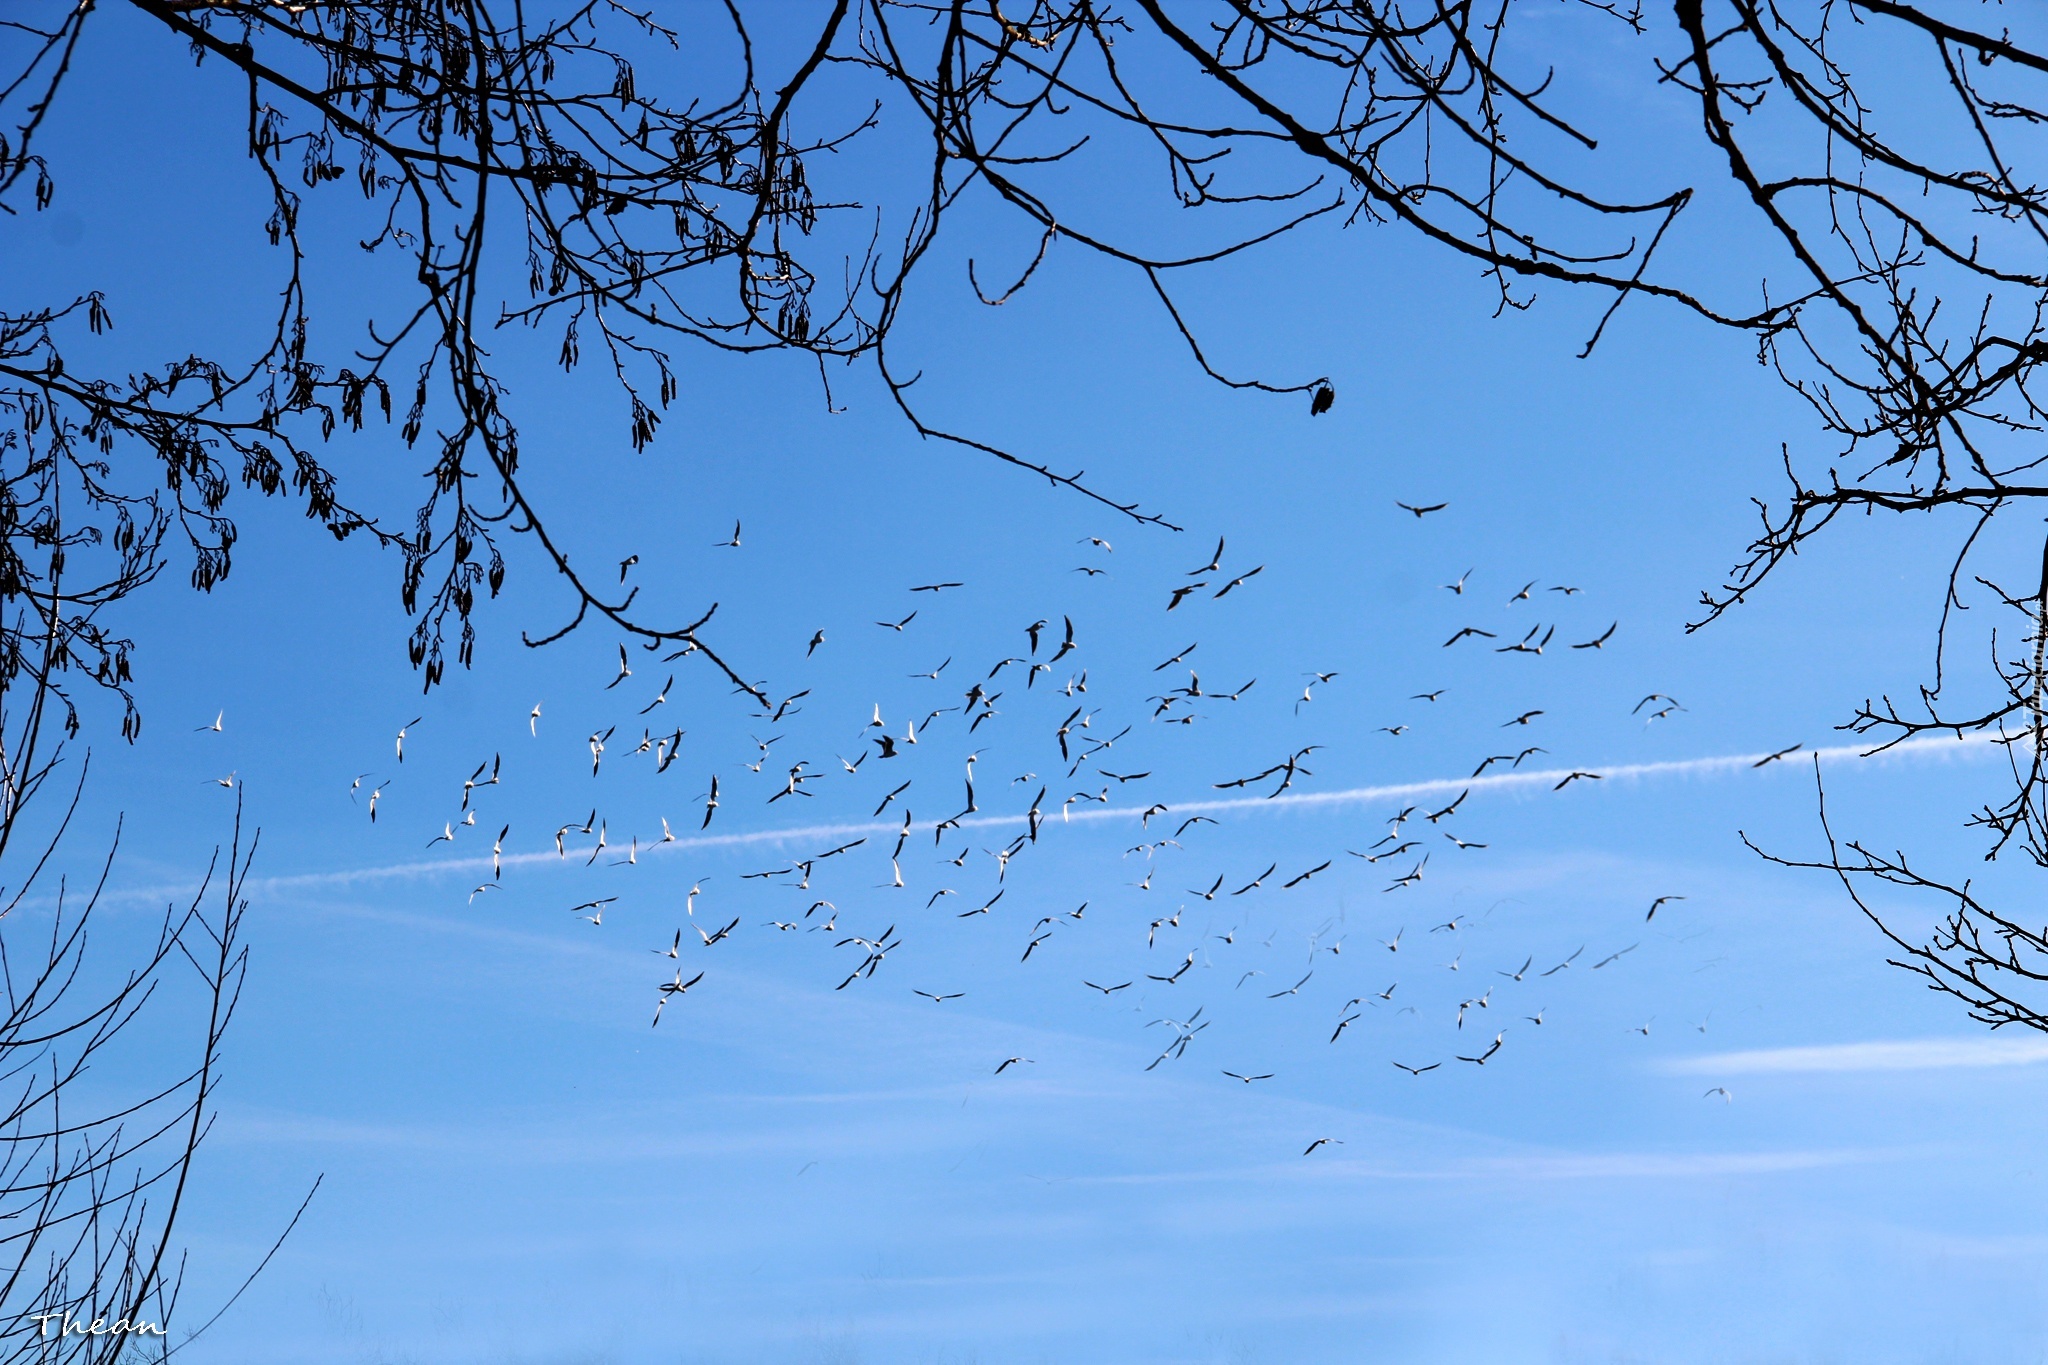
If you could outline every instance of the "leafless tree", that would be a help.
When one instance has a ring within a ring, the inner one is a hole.
[[[243,848],[240,828],[192,898],[163,912],[155,933],[112,979],[89,951],[89,932],[118,849],[118,834],[82,895],[49,869],[62,850],[83,784],[82,776],[43,847],[31,857],[18,850],[2,866],[29,865],[0,913],[0,1227],[0,1351],[7,1360],[109,1362],[127,1352],[166,1357],[185,1268],[175,1238],[200,1146],[210,1127],[224,1039],[247,968],[239,931],[246,904],[240,895],[255,845]],[[145,1010],[161,1017],[195,981],[202,1021],[184,1069],[136,1092],[80,1096],[85,1075],[121,1056],[121,1041]]]
[[[827,384],[832,363],[869,361],[917,432],[1004,460],[1145,523],[1165,516],[1021,454],[925,420],[890,341],[912,277],[968,198],[1006,205],[1037,237],[1036,253],[997,284],[969,275],[983,303],[1005,304],[1054,250],[1084,249],[1141,274],[1204,372],[1229,385],[1335,401],[1330,379],[1258,380],[1213,359],[1177,301],[1175,284],[1196,269],[1316,225],[1394,223],[1483,270],[1502,309],[1529,307],[1536,286],[1571,286],[1604,300],[1588,351],[1631,298],[1743,334],[1812,411],[1819,429],[1786,434],[1786,494],[1760,503],[1761,529],[1725,585],[1706,595],[1701,626],[1743,601],[1843,512],[1951,513],[1956,539],[1929,679],[1911,704],[1866,703],[1853,724],[1879,746],[1929,732],[1992,735],[2013,755],[2011,794],[1979,815],[1995,846],[2048,862],[2041,711],[2048,583],[1980,580],[1972,558],[2004,543],[1996,515],[2047,497],[2033,367],[2047,357],[2043,157],[2048,24],[2021,7],[1863,0],[1675,0],[1667,12],[1617,0],[1577,0],[1533,38],[1527,0],[1135,0],[1116,8],[1091,0],[836,0],[772,9],[772,64],[744,6],[636,10],[614,0],[502,7],[475,0],[88,0],[48,18],[4,20],[18,54],[1,78],[0,207],[49,204],[60,182],[38,139],[80,79],[81,36],[119,9],[166,39],[163,55],[246,93],[245,151],[266,188],[281,291],[266,345],[234,359],[193,356],[126,379],[72,372],[63,362],[69,329],[109,322],[98,294],[0,312],[0,399],[10,471],[60,460],[128,518],[141,566],[176,528],[203,589],[229,570],[232,484],[294,496],[336,537],[366,536],[398,555],[413,658],[430,686],[473,646],[473,607],[504,583],[504,531],[530,535],[576,601],[566,632],[594,618],[648,645],[693,651],[764,705],[768,698],[705,638],[713,609],[661,623],[573,563],[523,479],[515,405],[485,346],[497,329],[540,329],[566,368],[594,358],[620,385],[623,434],[638,448],[656,439],[686,345],[810,356]],[[370,245],[414,291],[398,315],[373,320],[344,359],[319,353],[306,299],[307,213],[350,181],[377,217]],[[397,529],[346,502],[321,447],[373,417],[396,422],[433,477],[411,523]],[[1615,71],[1610,36],[1639,44],[1642,92],[1689,106],[1701,140],[1686,156],[1609,163],[1623,109],[1602,103],[1576,62]],[[1944,689],[1951,629],[1977,581],[2026,621],[2019,658],[2000,653],[1963,702]],[[901,109],[925,135],[906,189],[833,180],[830,152],[874,135]],[[1155,189],[1109,205],[1087,191],[1088,170],[1156,166]],[[1737,254],[1753,298],[1702,267],[1706,246]],[[1979,908],[1958,890],[1964,922],[1935,953],[1965,953]],[[1710,167],[1706,183],[1640,183],[1687,164]],[[81,635],[77,645],[118,680],[126,661]],[[1200,225],[1162,232],[1154,207]],[[20,518],[0,528],[10,543],[37,533]]]
[[[1511,124],[1590,142],[1500,73],[1499,25],[1463,8],[1411,21],[1373,7],[1217,7],[1222,29],[1184,30],[1154,5],[1129,20],[1085,4],[927,6],[845,0],[771,13],[779,37],[806,23],[784,71],[764,72],[743,10],[637,11],[610,0],[528,9],[436,0],[295,4],[136,0],[118,7],[162,31],[165,55],[247,94],[246,151],[268,192],[268,235],[279,247],[279,307],[265,347],[232,360],[194,356],[121,380],[72,372],[63,361],[68,326],[108,326],[106,302],[93,294],[0,317],[0,398],[38,450],[97,447],[129,497],[161,487],[204,590],[228,571],[236,532],[225,510],[234,483],[303,498],[307,514],[339,537],[368,536],[400,556],[402,604],[418,617],[410,652],[432,686],[448,649],[468,659],[478,597],[499,591],[507,568],[500,532],[529,533],[577,601],[568,630],[595,617],[651,646],[682,644],[766,701],[703,637],[711,610],[684,624],[650,624],[627,591],[609,592],[569,559],[522,479],[518,425],[485,343],[500,328],[545,329],[563,367],[595,358],[619,383],[626,435],[637,448],[652,442],[676,390],[674,345],[803,353],[819,363],[871,360],[916,431],[1007,461],[1147,524],[1164,518],[1042,463],[924,421],[888,344],[911,278],[964,198],[992,192],[1039,231],[1038,256],[1004,289],[974,288],[992,306],[1013,297],[1057,243],[1070,243],[1141,271],[1209,374],[1238,387],[1335,397],[1326,378],[1279,384],[1222,376],[1181,319],[1169,280],[1322,219],[1394,219],[1486,264],[1509,305],[1517,278],[1544,278],[1664,297],[1736,327],[1784,326],[1785,307],[1725,314],[1648,274],[1652,256],[1687,195],[1618,202],[1572,191],[1508,150]],[[344,180],[369,201],[377,229],[368,244],[414,292],[399,316],[372,319],[345,363],[316,355],[306,293],[306,213]],[[23,53],[2,90],[15,127],[0,155],[0,205],[49,204],[60,181],[38,148],[49,117],[76,88],[81,38],[114,7],[83,3],[42,26],[8,20]],[[1219,211],[1213,244],[1181,255],[1148,251],[1060,204],[1093,140],[1164,158],[1161,204]],[[320,445],[381,415],[422,450],[431,486],[410,525],[394,530],[346,502]],[[853,206],[892,185],[818,186],[820,156],[871,132],[890,103],[907,106],[930,139],[881,219]],[[1559,196],[1599,224],[1619,219],[1624,242],[1574,242],[1586,225],[1520,219],[1524,198]],[[1201,112],[1161,112],[1139,85],[1193,74]],[[1242,163],[1253,186],[1226,187],[1222,169]],[[1288,92],[1284,105],[1255,86],[1265,76]]]
[[[2010,786],[1969,820],[1988,837],[1987,860],[2017,849],[2036,867],[2048,867],[2048,788],[2044,788],[2043,647],[2048,641],[2048,544],[2042,545],[2039,576],[2009,581],[2035,528],[1997,515],[2040,505],[2043,413],[2033,370],[2048,354],[2042,319],[2048,299],[2048,192],[2042,188],[2039,127],[2048,115],[2048,39],[2033,13],[1984,11],[1861,0],[1851,7],[1819,6],[1796,22],[1770,6],[1730,5],[1726,27],[1682,4],[1678,11],[1693,51],[1671,72],[1699,97],[1708,136],[1827,306],[1803,310],[1765,352],[1838,442],[1823,475],[1786,458],[1790,497],[1764,512],[1762,530],[1727,587],[1709,598],[1709,618],[1739,601],[1842,512],[1938,513],[1957,526],[1928,680],[1909,704],[1886,696],[1859,706],[1848,726],[1881,749],[1924,736],[1976,737],[2003,746]],[[1836,836],[1822,796],[1826,858],[1776,860],[1831,871],[1896,947],[1895,962],[1960,1000],[1984,1023],[2048,1029],[2048,934],[1968,881],[1929,873],[1911,854]],[[1932,895],[1949,907],[1929,937],[1901,929],[1863,889],[1873,881]],[[2017,626],[2001,635],[1993,621],[1966,637],[1987,665],[1945,688],[1950,653],[1972,596]],[[1993,546],[2005,570],[1972,567]],[[1806,153],[1788,160],[1786,137]]]
[[[112,971],[88,946],[119,847],[119,830],[81,893],[63,872],[90,761],[82,759],[68,793],[52,786],[82,715],[113,702],[124,735],[134,736],[138,717],[128,686],[131,643],[108,630],[102,615],[155,579],[170,518],[158,495],[127,496],[108,488],[108,466],[50,432],[17,406],[18,428],[0,490],[0,763],[0,1025],[0,1351],[8,1360],[106,1362],[132,1351],[167,1356],[184,1270],[174,1237],[200,1145],[210,1126],[224,1040],[246,972],[242,890],[256,846],[239,828],[188,901],[164,910],[154,934]],[[122,1059],[124,1037],[148,1009],[152,1031],[164,1014],[196,1002],[202,1020],[181,1070],[124,1094],[117,1088],[81,1095],[83,1078]]]

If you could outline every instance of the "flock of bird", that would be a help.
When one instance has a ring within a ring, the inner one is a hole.
[[[1411,935],[1405,924],[1350,951],[1342,912],[1291,938],[1302,955],[1282,977],[1273,948],[1281,926],[1258,940],[1248,929],[1262,906],[1285,911],[1305,889],[1344,877],[1368,879],[1376,909],[1392,909],[1444,859],[1468,857],[1490,846],[1464,834],[1470,791],[1389,811],[1370,831],[1295,864],[1189,869],[1216,817],[1153,796],[1154,768],[1124,756],[1247,698],[1261,682],[1254,676],[1225,689],[1202,681],[1199,638],[1152,666],[1155,690],[1141,701],[1095,704],[1082,629],[1064,614],[1017,623],[1016,649],[971,665],[954,655],[904,678],[922,700],[862,701],[823,749],[798,756],[785,746],[820,682],[752,711],[770,731],[745,762],[706,772],[690,820],[698,837],[741,803],[759,810],[841,793],[869,828],[816,851],[736,876],[773,902],[768,916],[750,923],[736,896],[715,912],[702,877],[676,898],[681,919],[651,953],[665,960],[652,1003],[651,1026],[708,979],[719,948],[759,933],[821,935],[839,961],[828,980],[836,992],[898,980],[897,988],[942,1008],[968,992],[929,980],[900,981],[905,943],[953,924],[1011,936],[1019,967],[1048,971],[1092,911],[1123,971],[1074,973],[1073,987],[1134,1008],[1161,1043],[1143,1070],[1172,1066],[1201,1050],[1225,1000],[1272,1009],[1324,1005],[1302,1033],[1343,1047],[1370,1013],[1443,1016],[1437,1051],[1384,1058],[1410,1081],[1462,1065],[1481,1069],[1513,1056],[1516,1031],[1544,1027],[1547,1009],[1529,993],[1562,972],[1611,969],[1640,945],[1559,945],[1553,958],[1469,964],[1461,946],[1475,920],[1460,913]],[[1141,834],[1123,859],[1142,858],[1143,877],[1100,886],[1072,909],[1016,877],[1036,848],[1079,811],[1126,812]],[[664,668],[655,687],[623,644],[605,694],[642,679],[614,721],[583,738],[593,780],[623,760],[664,775],[683,761],[685,728],[667,722],[676,675]],[[559,861],[631,869],[679,836],[663,815],[658,835],[629,832],[622,847],[599,804],[547,832]],[[1214,775],[1204,798],[1277,799],[1311,778],[1324,744],[1287,742],[1244,771]],[[1162,607],[1177,623],[1202,603],[1236,602],[1266,567],[1233,565],[1221,538],[1210,557],[1167,588]],[[425,846],[469,844],[483,794],[504,780],[504,755],[493,752],[447,792],[452,809]],[[1543,656],[1561,623],[1462,625],[1440,648],[1485,646],[1502,655]],[[1497,725],[1518,738],[1478,757],[1471,776],[1516,770],[1546,749],[1524,740],[1547,711],[1526,707]],[[949,579],[909,587],[904,611],[862,628],[911,641],[924,603],[968,586]],[[1503,611],[1580,596],[1579,587],[1526,581],[1502,602]],[[373,824],[392,779],[357,773],[347,792]],[[1345,675],[1323,669],[1300,674],[1295,717]],[[469,891],[470,902],[502,886],[509,822],[490,843],[491,877]],[[600,930],[624,892],[579,901],[566,912]],[[1650,723],[1684,709],[1673,697],[1653,692],[1634,708]],[[1247,1087],[1275,1079],[1277,1069],[1217,1067],[1224,1077]],[[1441,588],[1462,609],[1478,594],[1469,570]],[[996,777],[977,771],[999,736],[1012,765]],[[1598,652],[1617,634],[1613,621],[1566,648]],[[1403,984],[1418,975],[1470,984],[1446,995]],[[417,716],[395,730],[390,760],[402,766]],[[930,771],[938,749],[965,750],[949,778]],[[824,628],[810,634],[801,658],[813,661],[830,643]],[[1553,789],[1601,781],[1601,773],[1572,769]],[[990,1065],[996,1077],[1036,1063],[1011,1055]],[[534,740],[546,730],[542,704],[523,717]],[[1686,897],[1672,893],[1649,904],[1644,922]],[[1432,706],[1450,690],[1442,686],[1409,698]],[[1076,569],[1092,580],[1105,572],[1099,558]],[[1092,536],[1080,542],[1105,557],[1114,547]],[[1444,508],[1400,504],[1420,520]],[[1183,1010],[1153,1003],[1206,995]],[[991,848],[982,841],[997,829],[1016,832]],[[694,652],[688,645],[661,660],[671,666]],[[637,723],[643,734],[621,741],[620,726]],[[739,524],[722,547],[742,547]],[[638,557],[620,562],[623,583]],[[1379,727],[1398,738],[1410,725]]]

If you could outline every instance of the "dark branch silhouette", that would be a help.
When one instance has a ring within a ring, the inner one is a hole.
[[[1390,224],[1483,271],[1500,310],[1527,308],[1545,283],[1601,299],[1587,352],[1631,300],[1743,335],[1815,416],[1825,449],[1787,433],[1784,497],[1760,504],[1760,529],[1697,625],[1738,605],[1842,513],[1958,514],[1931,680],[1913,704],[1867,703],[1851,723],[1879,746],[1927,733],[1991,735],[2009,746],[2014,794],[1979,815],[1995,844],[2043,858],[2042,640],[2048,636],[2048,584],[1998,585],[1970,566],[2000,539],[1996,516],[2048,497],[2034,368],[2048,357],[2048,198],[2034,131],[2048,116],[2048,41],[1971,6],[1874,0],[1675,0],[1668,12],[1583,0],[1565,20],[1640,44],[1639,79],[1694,113],[1713,185],[1655,182],[1686,158],[1608,167],[1604,123],[1631,117],[1523,43],[1519,0],[1468,6],[1377,0],[1138,0],[1115,12],[1088,0],[831,0],[775,16],[773,71],[740,5],[670,11],[583,0],[535,14],[478,0],[129,0],[3,19],[15,56],[0,76],[0,210],[48,207],[65,173],[40,151],[49,118],[87,82],[80,37],[119,10],[176,62],[246,97],[243,147],[266,193],[280,292],[265,342],[233,358],[193,355],[118,379],[68,367],[72,336],[111,323],[101,294],[0,309],[0,603],[9,614],[5,677],[37,678],[75,726],[66,677],[88,676],[127,702],[128,647],[97,622],[104,604],[154,579],[175,536],[202,591],[230,571],[233,484],[294,499],[336,538],[364,537],[397,555],[412,658],[429,688],[473,652],[475,606],[505,583],[507,534],[526,535],[574,601],[554,639],[590,623],[703,660],[764,707],[769,695],[710,639],[712,607],[662,616],[575,562],[526,480],[513,397],[494,365],[494,337],[540,331],[565,369],[593,359],[616,382],[625,440],[649,447],[677,393],[678,346],[799,354],[818,365],[870,363],[915,433],[1000,461],[1144,524],[1171,525],[1164,511],[925,414],[894,340],[911,283],[964,202],[999,205],[1038,242],[1002,292],[968,281],[982,303],[1006,304],[1060,251],[1084,250],[1140,276],[1202,373],[1237,388],[1336,401],[1329,376],[1260,379],[1199,335],[1175,290],[1209,265],[1331,225]],[[372,208],[379,228],[364,245],[406,293],[394,313],[363,319],[350,355],[314,354],[306,219],[348,182]],[[404,525],[353,506],[324,450],[372,418],[395,424],[424,467],[428,490]],[[2021,658],[1991,653],[1987,700],[1953,706],[1943,696],[1951,629],[1976,583],[2028,621]],[[884,114],[919,131],[902,191],[835,166],[835,152],[883,133]],[[1742,298],[1676,251],[1704,190],[1734,205],[1708,245],[1761,287]],[[62,561],[89,535],[105,535],[118,555],[103,585],[73,586]],[[1612,47],[1552,38],[1612,79]],[[1075,191],[1097,169],[1118,177],[1113,199]],[[62,500],[102,525],[58,535]],[[1157,237],[1148,231],[1156,208],[1194,226]]]

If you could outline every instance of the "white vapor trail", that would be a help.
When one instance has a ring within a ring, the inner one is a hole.
[[[1715,1054],[1666,1063],[1664,1070],[1679,1074],[1723,1075],[1732,1074],[1836,1073],[2019,1066],[2048,1060],[2048,1041],[1969,1036],[1965,1038],[1875,1042],[1778,1048]]]
[[[1170,804],[1170,817],[1223,812],[1321,808],[1469,791],[1473,796],[1556,786],[1575,772],[1596,774],[1604,781],[1735,774],[1764,768],[1776,755],[1749,753],[1582,769],[1558,768],[1464,778],[1447,778],[1319,792],[1199,800]],[[854,839],[903,830],[901,823],[867,821],[791,827],[679,838],[640,850],[640,854],[835,839]],[[340,886],[359,882],[471,872],[490,868],[493,859],[482,856],[403,863],[370,868],[251,879],[251,890]],[[1966,739],[1924,738],[1902,742],[1875,756],[1863,746],[1837,746],[1798,751],[1798,761],[1952,756],[1986,749],[1996,738],[1971,737]],[[1043,819],[1044,828],[1055,824],[1143,819],[1152,806],[1098,807]],[[977,815],[954,822],[960,828],[1027,828],[1027,815]],[[504,855],[499,861],[506,866],[529,866],[559,861],[561,856],[539,852]],[[937,822],[913,823],[912,832],[930,832]]]

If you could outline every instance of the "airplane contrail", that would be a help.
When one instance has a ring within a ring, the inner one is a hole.
[[[1763,753],[1746,753],[1654,762],[1535,770],[1464,778],[1445,778],[1317,792],[1195,800],[1169,804],[1168,815],[1331,807],[1471,791],[1472,796],[1554,786],[1574,772],[1595,773],[1607,781],[1740,773],[1759,769],[1775,756]],[[681,838],[639,849],[640,855],[898,833],[901,823],[862,821],[811,825]],[[354,882],[472,872],[492,866],[490,856],[407,862],[371,868],[250,879],[250,890],[346,885]],[[1965,754],[1998,743],[1995,735],[1964,738],[1920,738],[1899,743],[1877,754],[1865,746],[1851,745],[1798,750],[1797,760],[1865,760]],[[1058,819],[1042,816],[1041,829],[1057,824],[1139,819],[1153,807],[1132,805],[1072,811]],[[1028,815],[977,815],[951,823],[961,828],[1025,828]],[[502,855],[504,866],[532,866],[560,861],[560,855],[538,852]],[[930,832],[938,822],[913,823],[911,832]]]

